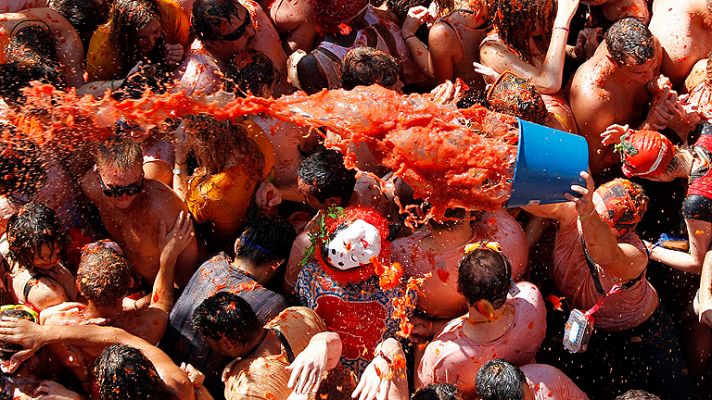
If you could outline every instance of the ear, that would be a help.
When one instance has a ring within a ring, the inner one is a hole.
[[[239,236],[235,241],[234,244],[233,251],[236,256],[237,252],[237,251],[240,245],[241,239]]]

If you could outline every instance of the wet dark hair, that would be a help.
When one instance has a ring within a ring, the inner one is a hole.
[[[511,264],[504,254],[485,247],[480,247],[467,254],[460,260],[458,268],[458,292],[464,296],[468,304],[472,305],[481,300],[488,300],[496,310],[500,308],[505,304],[507,294],[511,286]]]
[[[99,144],[96,151],[95,156],[96,164],[99,169],[106,167],[112,167],[122,171],[126,171],[130,168],[137,165],[142,165],[143,161],[143,153],[140,144],[124,136],[115,136]]]
[[[203,336],[218,340],[225,338],[237,343],[244,344],[252,342],[260,333],[262,327],[249,303],[234,293],[226,292],[220,292],[204,300],[194,311],[192,317],[193,328]]]
[[[388,10],[392,11],[402,22],[406,17],[409,9],[413,7],[419,6],[428,7],[431,1],[423,0],[386,0],[388,6]]]
[[[543,29],[542,35],[535,39],[539,48],[546,49],[550,40],[556,9],[556,0],[495,0],[493,6],[489,8],[491,12],[493,25],[504,43],[516,51],[523,60],[530,62],[531,58],[529,42],[537,28]]]
[[[225,90],[229,92],[236,92],[236,94],[243,97],[248,92],[256,96],[261,96],[264,86],[272,87],[276,81],[278,76],[273,63],[264,53],[254,49],[244,49],[239,51],[234,55],[230,57],[225,69]]]
[[[275,261],[286,260],[289,256],[292,244],[296,237],[296,233],[289,221],[282,217],[275,217],[259,216],[246,227],[240,238],[240,242],[236,249],[236,257],[240,258],[244,258],[252,262],[258,267]]]
[[[457,387],[452,384],[430,384],[417,390],[410,399],[412,400],[461,400],[461,396]]]
[[[245,170],[253,180],[258,181],[262,180],[265,163],[265,157],[259,145],[248,136],[248,131],[242,124],[229,121],[220,121],[207,114],[189,115],[185,120],[186,127],[191,133],[188,137],[188,148],[193,151],[200,166],[206,169],[209,174],[215,174],[221,172],[236,158],[245,166]]]
[[[196,0],[193,4],[191,21],[193,29],[199,39],[204,40],[214,40],[220,38],[213,20],[219,18],[223,18],[230,19],[230,17],[238,17],[240,8],[245,12],[249,11],[236,0]]]
[[[51,84],[60,89],[65,87],[61,74],[51,33],[46,26],[36,25],[23,26],[18,24],[10,39],[6,51],[8,55],[8,62],[0,66],[0,96],[10,102],[19,103],[25,101],[20,89],[27,87],[31,81],[38,81]]]
[[[476,378],[476,387],[477,393],[482,400],[524,400],[524,386],[526,383],[526,378],[521,369],[506,361],[501,359],[494,359],[485,363],[478,372]]]
[[[130,346],[119,344],[114,344],[105,348],[95,362],[93,373],[99,389],[99,399],[104,400],[161,400],[170,397],[152,362],[139,350]]]
[[[343,89],[350,90],[358,86],[369,86],[375,84],[380,84],[385,87],[390,86],[396,83],[398,79],[400,69],[398,60],[392,56],[380,50],[369,47],[357,47],[347,52],[342,61],[341,66],[341,77]]]
[[[353,371],[338,364],[335,368],[328,371],[326,376],[321,382],[314,397],[316,399],[341,400],[352,400],[351,395],[356,388],[356,377]]]
[[[87,33],[95,31],[97,27],[104,23],[108,20],[110,8],[110,0],[101,0],[97,1],[91,0],[48,0],[48,6],[57,12],[69,21],[78,32],[83,33]]]
[[[487,98],[490,109],[499,112],[521,118],[525,120],[540,124],[544,123],[548,114],[544,101],[535,86],[531,84],[528,80],[515,76],[514,74],[505,72],[488,91]]]
[[[616,397],[615,400],[660,400],[660,397],[643,390],[628,390],[628,391]]]
[[[324,149],[312,154],[301,162],[298,171],[298,176],[310,189],[309,194],[317,199],[321,203],[332,197],[337,197],[341,199],[341,205],[345,205],[352,196],[356,180],[356,175],[355,171],[345,168],[343,156],[339,152],[332,150]]]
[[[10,255],[25,267],[32,267],[34,255],[39,253],[43,244],[52,248],[59,246],[64,251],[65,235],[60,222],[53,210],[41,203],[31,202],[25,205],[15,214],[9,218],[6,232]]]
[[[96,242],[88,245],[83,249],[77,272],[77,282],[81,293],[88,300],[97,305],[104,306],[114,305],[122,300],[129,290],[130,285],[131,273],[128,261],[120,252],[107,246],[101,242]]]
[[[109,16],[109,37],[113,47],[119,50],[121,57],[117,58],[121,63],[121,76],[126,74],[143,58],[138,47],[137,33],[154,19],[160,21],[160,10],[156,0],[114,0]],[[162,40],[158,40],[146,58],[157,63],[162,59],[164,46]]]
[[[0,317],[7,317],[12,318],[23,319],[37,323],[37,321],[34,315],[30,312],[24,309],[20,308],[11,308],[0,311]],[[10,343],[0,342],[0,360],[9,361],[14,354],[19,351],[24,349],[21,345]]]
[[[652,33],[649,30],[640,20],[632,17],[627,17],[619,20],[614,23],[605,34],[605,39],[607,50],[615,62],[620,65],[626,65],[632,58],[634,65],[640,65],[651,59],[655,54],[655,47]]]
[[[0,132],[6,140],[0,141],[0,195],[10,195],[14,192],[19,192],[24,194],[28,197],[32,197],[37,191],[46,178],[46,171],[40,159],[40,150],[34,142],[28,139],[17,137],[17,132],[14,126],[0,122]]]

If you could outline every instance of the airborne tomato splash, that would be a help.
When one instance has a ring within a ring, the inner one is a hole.
[[[45,115],[29,124],[21,124],[21,130],[45,147],[70,145],[105,138],[110,134],[113,123],[121,117],[143,126],[157,125],[169,118],[179,118],[189,114],[208,113],[219,119],[235,119],[246,115],[263,113],[279,119],[310,127],[326,127],[330,132],[325,141],[327,147],[339,149],[344,155],[347,166],[354,169],[356,156],[348,145],[352,143],[365,143],[380,164],[391,169],[413,188],[415,196],[427,200],[432,206],[428,216],[443,218],[446,208],[456,208],[493,210],[500,208],[509,197],[519,129],[515,118],[490,111],[480,106],[459,110],[453,106],[436,103],[429,94],[402,95],[376,85],[347,91],[341,90],[324,91],[311,95],[300,93],[275,99],[251,97],[232,99],[224,94],[210,97],[192,96],[182,93],[154,94],[147,92],[141,99],[117,101],[107,96],[98,100],[88,96],[79,98],[74,91],[63,92],[46,85],[36,85],[26,90],[26,107],[39,104]]]

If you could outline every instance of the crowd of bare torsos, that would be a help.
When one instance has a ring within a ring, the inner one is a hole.
[[[127,365],[115,345],[137,349],[149,362],[146,386],[177,398],[311,399],[319,389],[333,398],[386,399],[609,399],[629,389],[645,389],[664,398],[710,397],[708,358],[712,352],[712,257],[706,258],[712,237],[712,198],[687,206],[704,188],[686,196],[680,179],[704,182],[710,160],[703,156],[712,81],[712,6],[701,0],[605,0],[579,4],[579,0],[505,0],[423,4],[411,1],[348,5],[330,1],[174,0],[0,0],[1,61],[34,72],[25,54],[40,52],[22,39],[34,27],[48,35],[58,76],[46,80],[94,97],[121,92],[156,66],[170,72],[163,90],[202,94],[247,92],[264,97],[375,84],[403,93],[431,93],[432,101],[455,106],[470,101],[587,138],[590,172],[580,175],[587,185],[571,187],[579,195],[565,203],[492,211],[451,210],[451,219],[405,226],[401,205],[424,205],[412,196],[407,183],[379,164],[366,146],[355,145],[357,176],[334,150],[325,150],[321,133],[261,114],[227,124],[207,118],[176,120],[148,130],[117,120],[118,139],[81,145],[57,154],[34,145],[24,152],[3,151],[2,172],[36,163],[43,176],[7,174],[0,199],[4,304],[23,304],[38,313],[35,323],[0,314],[0,342],[18,344],[26,349],[2,359],[4,393],[22,399],[128,398],[127,387],[105,379],[112,367]],[[641,131],[661,132],[676,146],[673,160],[633,175],[644,188],[623,180],[617,145]],[[561,346],[564,324],[571,309],[591,310],[603,297],[589,351],[571,356]],[[110,46],[119,23],[133,24],[131,12],[149,15],[147,22],[125,27],[137,43],[114,50],[123,64],[109,73],[98,32]],[[485,90],[500,83],[505,73],[513,73],[537,104],[508,104]],[[22,137],[13,112],[24,106],[18,92],[3,90],[2,129]],[[89,28],[66,17],[65,3],[83,4],[107,15]],[[237,338],[207,330],[212,324],[249,324],[260,323]],[[394,300],[411,296],[414,307],[405,311],[411,331],[395,335],[400,318]],[[404,268],[393,287],[379,281],[377,263]],[[656,236],[673,232],[688,236],[686,250],[667,248]],[[176,330],[201,356],[182,358],[180,346],[168,339],[167,331]],[[334,371],[352,372],[354,381],[339,382]],[[294,233],[256,224],[284,224],[286,219]],[[127,274],[101,272],[101,266],[125,269]],[[652,398],[638,391],[619,398]],[[219,279],[200,281],[221,268]],[[244,315],[238,297],[252,307]],[[238,296],[215,299],[222,291]],[[212,362],[201,370],[190,364]],[[219,135],[238,135],[239,142]]]

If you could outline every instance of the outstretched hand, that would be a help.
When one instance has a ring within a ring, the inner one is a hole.
[[[610,125],[600,136],[602,137],[601,143],[605,146],[614,145],[620,143],[621,137],[627,133],[631,132],[631,130],[627,124],[622,126],[617,124]]]
[[[435,17],[428,8],[421,6],[416,6],[409,9],[402,26],[401,31],[403,38],[412,37],[421,25],[427,23],[431,23],[435,21]]]
[[[21,346],[24,349],[15,353],[9,361],[0,363],[2,372],[9,373],[13,372],[36,351],[43,346],[42,335],[43,328],[37,323],[23,319],[8,317],[2,317],[0,320],[0,342],[7,344],[13,344]]]
[[[159,227],[159,246],[162,248],[161,259],[166,260],[173,260],[173,263],[190,242],[194,235],[190,214],[186,211],[181,211],[178,216],[174,225],[170,232],[166,233],[166,224],[162,220]]]
[[[564,193],[564,197],[575,204],[578,215],[583,218],[592,215],[596,212],[593,202],[593,195],[595,188],[593,180],[590,174],[585,171],[581,171],[580,175],[584,180],[586,184],[586,188],[579,185],[572,185],[571,190],[581,195],[579,198],[568,193]]]
[[[386,400],[391,386],[393,383],[390,377],[390,363],[378,354],[367,367],[362,375],[358,385],[352,394],[352,399],[365,400]]]
[[[324,373],[327,369],[328,357],[326,342],[317,341],[309,344],[305,350],[300,353],[290,365],[285,368],[290,372],[290,378],[287,385],[295,393],[299,395],[309,394],[317,390],[321,382]]]

